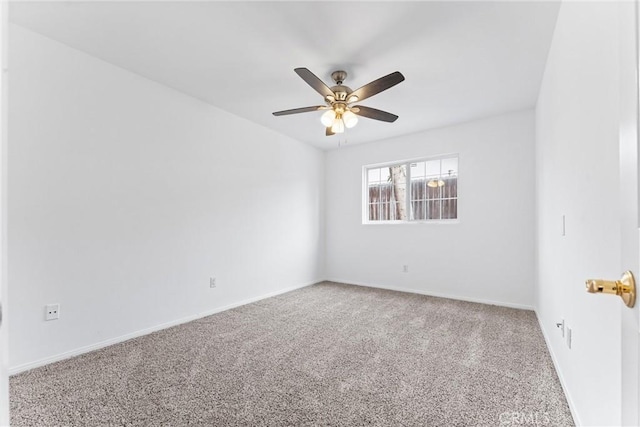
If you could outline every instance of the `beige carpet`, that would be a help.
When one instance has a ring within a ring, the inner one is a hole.
[[[11,377],[11,426],[267,426],[290,426],[313,425],[340,426],[377,425],[381,426],[574,425],[534,312],[332,283],[322,283],[215,315]]]

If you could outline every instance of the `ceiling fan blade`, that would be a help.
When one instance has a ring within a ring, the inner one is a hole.
[[[325,98],[329,96],[335,97],[334,92],[324,83],[316,76],[310,71],[306,68],[297,68],[293,70],[302,78],[302,79],[319,93]]]
[[[357,96],[357,100],[354,101],[361,101],[375,95],[400,83],[405,80],[404,76],[399,72],[397,71],[392,73],[371,82],[366,85],[359,88],[352,92],[349,97]]]
[[[323,105],[319,106],[315,106],[299,108],[286,110],[276,112],[272,112],[274,116],[278,116],[294,114],[316,111],[329,108],[326,106]]]
[[[376,120],[387,122],[393,122],[399,119],[397,115],[380,110],[374,108],[363,106],[355,106],[351,108],[352,112],[360,116]]]
[[[327,136],[331,136],[336,134],[332,131],[331,126],[327,127],[326,126],[326,130],[325,135]]]

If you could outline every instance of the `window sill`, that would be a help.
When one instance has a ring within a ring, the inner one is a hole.
[[[376,226],[383,225],[429,225],[452,225],[461,223],[459,219],[452,219],[446,220],[434,220],[412,221],[363,221],[361,225],[372,225]]]

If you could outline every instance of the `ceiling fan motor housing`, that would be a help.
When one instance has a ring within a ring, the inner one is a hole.
[[[338,85],[330,88],[334,93],[335,95],[335,102],[346,102],[348,96],[352,91],[349,87],[342,85]]]

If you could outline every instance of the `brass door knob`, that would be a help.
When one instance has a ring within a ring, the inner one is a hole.
[[[636,293],[636,287],[634,277],[631,271],[626,271],[618,281],[610,281],[598,279],[590,279],[586,281],[586,289],[588,293],[612,294],[619,295],[627,306],[631,308],[635,305]]]

